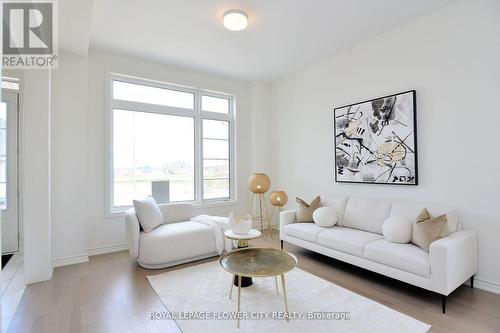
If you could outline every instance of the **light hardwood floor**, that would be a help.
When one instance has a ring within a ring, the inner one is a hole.
[[[148,270],[140,268],[128,255],[126,251],[113,253],[91,257],[89,263],[56,268],[52,280],[28,286],[20,302],[10,326],[7,332],[179,332],[175,322],[166,320],[154,321],[149,320],[150,311],[166,311],[146,279],[146,275],[153,275],[202,263],[217,260],[213,258],[161,270]],[[431,333],[445,332],[464,333],[500,332],[500,296],[477,289],[462,286],[448,297],[447,314],[441,314],[440,296],[432,293],[291,245],[286,243],[285,249],[295,254],[298,259],[298,266],[311,273],[422,321],[432,325]],[[279,247],[279,243],[276,234],[273,241],[261,239],[251,242],[251,245]]]

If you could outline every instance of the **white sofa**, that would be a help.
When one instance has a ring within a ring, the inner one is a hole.
[[[295,210],[285,211],[280,214],[280,236],[282,249],[284,241],[387,276],[438,293],[442,295],[442,308],[444,314],[446,305],[446,296],[470,278],[473,288],[473,277],[478,268],[477,249],[477,236],[473,230],[462,229],[457,210],[418,204],[400,203],[348,197],[322,197],[322,206],[332,207],[336,210],[338,217],[338,225],[330,228],[323,228],[314,223],[295,223]],[[387,241],[382,234],[383,221],[390,216],[404,217],[413,221],[424,207],[433,215],[448,214],[449,235],[432,243],[428,253],[411,243],[401,244]]]
[[[189,220],[195,217],[196,213],[192,204],[160,204],[159,207],[162,213],[164,220],[163,224],[148,232],[142,231],[134,209],[132,208],[128,210],[125,216],[128,246],[130,255],[135,258],[140,266],[150,269],[156,269],[168,267],[192,261],[206,258],[218,255],[216,247],[216,235],[213,227],[206,224]]]

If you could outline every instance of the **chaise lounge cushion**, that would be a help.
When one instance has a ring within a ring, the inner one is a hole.
[[[392,204],[389,202],[359,198],[350,198],[347,203],[343,221],[343,225],[347,227],[375,233],[382,235],[382,227],[384,222],[390,214]]]
[[[363,257],[365,245],[372,241],[383,238],[383,236],[365,231],[342,227],[334,227],[321,231],[318,236],[318,244],[340,251],[358,256]]]
[[[184,203],[172,203],[168,204],[158,205],[164,218],[165,223],[174,223],[178,222],[187,221],[196,216],[196,213],[193,205]]]
[[[301,239],[307,241],[315,243],[318,241],[318,234],[322,231],[329,229],[321,227],[314,223],[310,223],[304,222],[306,223],[295,223],[286,225],[285,229],[285,233],[289,236]]]
[[[155,200],[151,197],[147,197],[140,200],[133,200],[133,203],[136,215],[142,228],[146,232],[150,232],[150,231],[164,223],[164,219],[162,213]]]
[[[215,253],[215,237],[213,229],[209,226],[202,223],[190,221],[164,224],[147,233],[140,233],[139,261],[151,265],[162,264],[188,258],[192,258],[210,253]]]
[[[393,243],[385,239],[381,239],[368,243],[365,247],[365,258],[396,268],[412,273],[425,277],[430,277],[430,261],[429,254],[420,248],[410,243],[406,244]]]

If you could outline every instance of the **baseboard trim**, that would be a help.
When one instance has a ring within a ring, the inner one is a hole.
[[[53,268],[65,266],[69,265],[85,263],[89,261],[88,255],[84,254],[81,255],[71,256],[66,257],[58,258],[52,260]]]
[[[120,243],[122,244],[117,244],[104,246],[92,248],[88,250],[88,256],[94,256],[103,254],[116,252],[126,250],[128,249],[128,244],[124,243]]]
[[[475,288],[487,291],[492,293],[499,294],[500,294],[500,283],[495,282],[482,279],[476,277],[474,280],[474,288]],[[468,281],[466,285],[470,285],[470,281]]]
[[[88,250],[88,254],[77,255],[53,259],[52,262],[53,268],[89,262],[89,257],[92,256],[109,253],[121,251],[129,249],[126,243],[116,244],[112,245],[93,248]]]

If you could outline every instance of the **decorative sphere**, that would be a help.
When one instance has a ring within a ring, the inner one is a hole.
[[[268,176],[266,174],[262,173],[256,173],[250,177],[249,182],[249,188],[251,192],[256,193],[265,193],[269,190],[270,184],[270,180]]]
[[[271,193],[270,197],[270,201],[273,206],[282,207],[287,203],[288,197],[285,191],[275,191]]]

